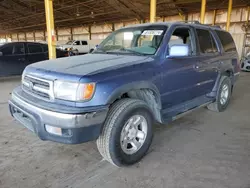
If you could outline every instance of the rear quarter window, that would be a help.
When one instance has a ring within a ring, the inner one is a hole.
[[[236,52],[237,50],[236,51],[236,46],[232,37],[230,33],[222,31],[219,31],[217,30],[215,31],[219,38],[221,42],[222,46],[223,47],[225,52]]]
[[[43,49],[40,44],[28,44],[28,49],[29,53],[43,53]]]
[[[82,45],[88,45],[87,41],[82,41]]]

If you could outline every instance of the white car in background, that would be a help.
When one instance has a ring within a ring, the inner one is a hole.
[[[241,70],[245,71],[249,71],[250,73],[250,53],[249,53],[242,59],[241,66]]]
[[[74,54],[78,55],[79,54],[84,54],[88,53],[94,49],[96,45],[97,45],[99,44],[94,44],[90,41],[84,40],[70,40],[72,41],[68,41],[66,44],[58,45],[57,44],[57,48],[62,49],[60,50],[65,50],[69,51],[70,50],[75,53]]]

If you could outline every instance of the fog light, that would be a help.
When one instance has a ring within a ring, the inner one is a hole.
[[[45,125],[45,127],[46,131],[52,134],[53,134],[57,135],[62,136],[62,129],[57,127],[54,127],[49,125]]]

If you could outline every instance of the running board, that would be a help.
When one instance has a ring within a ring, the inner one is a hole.
[[[214,102],[214,100],[205,96],[201,96],[185,103],[180,104],[171,108],[163,110],[162,113],[162,123],[167,123],[175,120],[197,109],[208,105],[213,102]]]
[[[200,108],[205,107],[208,105],[212,103],[213,102],[208,102],[206,103],[201,105],[187,111],[177,115],[173,117],[172,116],[172,121],[174,121],[186,115],[187,114],[188,114]]]

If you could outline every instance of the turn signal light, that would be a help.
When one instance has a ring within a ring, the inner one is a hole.
[[[88,100],[91,99],[94,93],[95,89],[95,83],[87,83],[86,85],[85,83],[83,95],[84,100]]]

